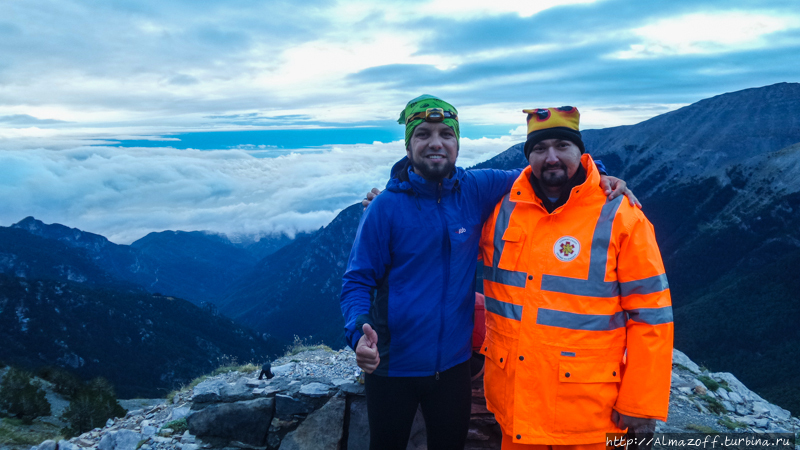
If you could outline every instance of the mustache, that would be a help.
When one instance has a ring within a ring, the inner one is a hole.
[[[541,170],[544,171],[551,169],[561,169],[566,171],[567,169],[566,165],[563,162],[559,161],[560,162],[549,164],[544,164]]]

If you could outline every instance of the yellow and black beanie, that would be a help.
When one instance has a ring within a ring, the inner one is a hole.
[[[564,106],[560,107],[555,107],[523,110],[527,115],[527,140],[524,147],[525,158],[528,159],[534,145],[541,141],[549,139],[558,139],[569,140],[579,147],[582,154],[586,151],[579,129],[580,114],[577,108],[570,106]]]

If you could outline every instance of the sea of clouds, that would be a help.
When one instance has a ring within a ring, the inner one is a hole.
[[[174,230],[205,230],[222,233],[237,238],[315,230],[327,224],[344,208],[360,201],[371,187],[383,187],[387,180],[391,166],[405,154],[402,142],[328,146],[314,149],[299,149],[291,154],[269,158],[249,150],[181,150],[168,147],[129,148],[104,146],[87,146],[63,149],[0,149],[0,198],[4,199],[0,213],[0,225],[7,226],[31,215],[47,223],[58,223],[103,235],[116,243],[127,244],[153,231]],[[525,138],[516,131],[501,138],[462,139],[458,166],[467,167],[495,156]]]

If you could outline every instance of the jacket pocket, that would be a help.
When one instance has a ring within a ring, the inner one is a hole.
[[[554,428],[559,431],[566,432],[589,432],[597,430],[608,430],[612,425],[611,419],[612,407],[615,403],[618,395],[621,376],[620,363],[598,362],[570,362],[560,361],[559,368],[554,423]]]
[[[521,254],[525,239],[525,235],[522,228],[513,226],[510,226],[504,233],[502,237],[503,243],[503,254],[500,263],[500,267],[510,270],[515,270]]]
[[[506,402],[506,393],[508,378],[507,367],[509,350],[497,344],[487,336],[480,349],[480,353],[486,356],[484,379],[485,396],[488,409],[497,415],[504,414]]]

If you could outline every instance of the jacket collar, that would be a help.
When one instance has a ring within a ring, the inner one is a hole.
[[[581,156],[581,164],[586,172],[586,180],[582,183],[572,188],[568,199],[565,204],[557,208],[553,213],[557,213],[565,206],[570,204],[583,202],[595,195],[599,194],[605,196],[599,186],[600,182],[600,175],[594,162],[589,154],[586,153]],[[544,202],[538,197],[531,184],[532,168],[528,165],[514,183],[511,191],[510,200],[516,202],[534,203],[545,209]]]
[[[393,192],[405,192],[411,194],[415,194],[424,197],[434,197],[448,195],[454,190],[458,190],[458,187],[465,173],[464,169],[456,167],[450,178],[446,178],[439,182],[429,181],[418,175],[414,171],[407,157],[404,157],[393,166],[391,176],[385,188]],[[441,192],[439,187],[441,182]]]

